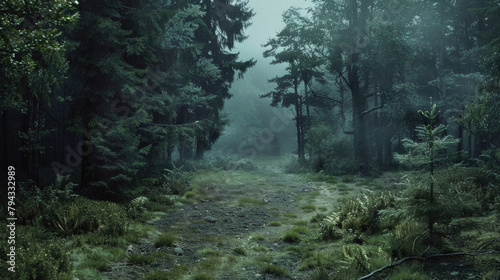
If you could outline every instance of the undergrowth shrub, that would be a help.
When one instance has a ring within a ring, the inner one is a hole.
[[[16,226],[16,250],[15,273],[12,273],[7,270],[7,262],[3,260],[0,266],[1,271],[0,276],[1,279],[13,279],[11,275],[15,275],[15,279],[48,279],[61,280],[70,279],[71,267],[70,255],[63,239],[55,239],[41,227],[23,226]],[[9,246],[0,246],[0,252],[4,257],[9,253],[7,250]]]
[[[189,184],[191,177],[188,173],[179,169],[174,169],[170,170],[165,168],[166,173],[162,174],[154,183],[156,189],[161,190],[165,194],[169,194],[182,195],[188,190]]]
[[[350,198],[341,198],[333,213],[327,216],[320,225],[320,231],[322,239],[326,240],[343,238],[358,243],[362,241],[362,233],[368,234],[378,232],[381,228],[381,222],[380,211],[394,206],[395,202],[395,197],[393,193],[389,192],[375,192],[364,190],[361,196]]]
[[[83,198],[77,198],[74,202],[68,203],[56,203],[47,209],[43,216],[43,223],[45,227],[62,236],[93,232],[97,232],[100,234],[110,236],[119,236],[124,235],[127,231],[128,226],[127,221],[127,216],[123,207],[115,203],[102,201],[96,201]]]
[[[324,164],[323,164],[325,173],[338,176],[339,175],[354,174],[358,172],[357,164],[355,160],[354,153],[354,149],[351,141],[349,141],[346,139],[341,139],[339,140],[334,140],[328,143]]]
[[[383,244],[382,249],[387,252],[392,260],[398,259],[409,256],[420,256],[429,247],[422,244],[422,235],[426,233],[426,228],[424,224],[411,220],[402,220],[399,224],[395,225],[394,229],[384,235]]]

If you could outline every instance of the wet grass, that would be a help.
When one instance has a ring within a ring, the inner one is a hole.
[[[166,233],[161,235],[156,239],[155,243],[155,247],[164,247],[164,246],[168,247],[172,247],[177,240],[178,239],[174,234],[170,233]]]

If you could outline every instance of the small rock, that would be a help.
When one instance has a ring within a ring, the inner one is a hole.
[[[206,216],[205,218],[204,216],[204,220],[209,222],[214,223],[216,222],[216,219],[214,217],[210,216]]]
[[[183,255],[184,253],[182,249],[177,247],[177,248],[174,249],[174,252],[178,255]]]
[[[133,253],[133,245],[131,244],[129,245],[128,246],[127,250],[128,252],[129,253]]]

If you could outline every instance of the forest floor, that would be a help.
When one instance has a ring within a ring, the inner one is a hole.
[[[257,171],[199,171],[194,174],[190,199],[179,199],[171,213],[155,212],[155,218],[145,223],[155,228],[148,235],[129,247],[129,253],[136,255],[155,256],[154,261],[143,264],[117,263],[111,265],[111,269],[102,275],[110,279],[140,279],[146,275],[146,279],[310,279],[320,276],[320,269],[336,279],[352,279],[367,274],[369,268],[360,268],[353,262],[342,257],[344,243],[319,241],[319,221],[314,217],[323,217],[332,211],[339,198],[356,195],[363,189],[376,190],[391,190],[399,180],[399,173],[387,173],[377,179],[356,177],[352,176],[323,181],[305,174],[287,174],[283,172],[284,159],[261,159],[256,161]],[[474,279],[474,271],[470,264],[465,263],[459,267],[441,268],[441,275],[448,276],[436,279]],[[169,246],[156,247],[155,242],[161,234],[173,235],[176,240]],[[369,247],[377,255],[380,248],[381,237],[375,237],[375,241]],[[373,258],[379,258],[380,267],[390,262],[386,255],[381,253]]]

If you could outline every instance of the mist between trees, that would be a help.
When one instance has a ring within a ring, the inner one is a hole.
[[[490,240],[475,239],[481,255],[487,246],[498,246],[498,215],[500,208],[500,2],[496,0],[385,1],[377,0],[310,0],[308,9],[291,8],[282,13],[284,27],[262,44],[258,54],[285,68],[276,77],[267,77],[267,66],[257,65],[257,58],[241,59],[237,46],[254,39],[246,33],[255,15],[250,0],[195,0],[11,1],[0,1],[0,104],[1,174],[7,174],[7,167],[14,166],[20,203],[20,235],[26,245],[19,252],[37,251],[26,256],[20,279],[63,279],[71,273],[68,249],[54,238],[80,236],[106,243],[109,237],[121,246],[126,234],[132,244],[140,239],[129,235],[128,220],[144,222],[149,212],[168,211],[176,204],[170,196],[183,197],[185,203],[209,203],[210,190],[234,185],[215,180],[190,186],[191,174],[219,174],[230,169],[251,169],[254,173],[238,173],[244,179],[258,181],[274,195],[286,202],[293,193],[319,187],[317,194],[350,194],[348,189],[369,184],[373,177],[396,173],[397,181],[388,192],[358,191],[359,197],[342,197],[329,215],[319,213],[298,223],[317,228],[321,236],[307,243],[344,239],[343,255],[350,263],[365,269],[381,265],[371,263],[365,242],[374,242],[379,260],[405,259],[418,260],[439,256],[428,252],[454,252],[461,240],[459,226],[474,222],[459,219],[481,218],[483,229],[495,237]],[[289,158],[289,165],[278,167],[299,175],[266,172],[268,182],[276,174],[286,179],[275,186],[251,176],[265,176],[254,169],[262,158]],[[264,206],[272,200],[240,197],[237,209]],[[310,231],[297,227],[278,242],[299,242]],[[317,259],[297,249],[319,273],[323,273],[318,250]],[[289,275],[272,264],[261,273]],[[171,246],[178,241],[174,235],[165,234],[161,243]],[[207,156],[207,151],[220,152],[219,163]],[[386,238],[384,250],[370,235]],[[35,271],[41,259],[49,264],[47,270]],[[271,223],[278,227],[295,215],[289,212],[285,219]],[[313,204],[300,206],[305,211],[320,209]],[[296,205],[273,205],[277,212]],[[263,222],[270,216],[263,207],[260,217]],[[218,219],[206,216],[203,222],[213,224]],[[80,250],[83,242],[80,238],[73,249]],[[95,218],[104,213],[111,213],[103,219]],[[247,252],[238,248],[242,259]],[[498,254],[497,248],[486,253]]]

